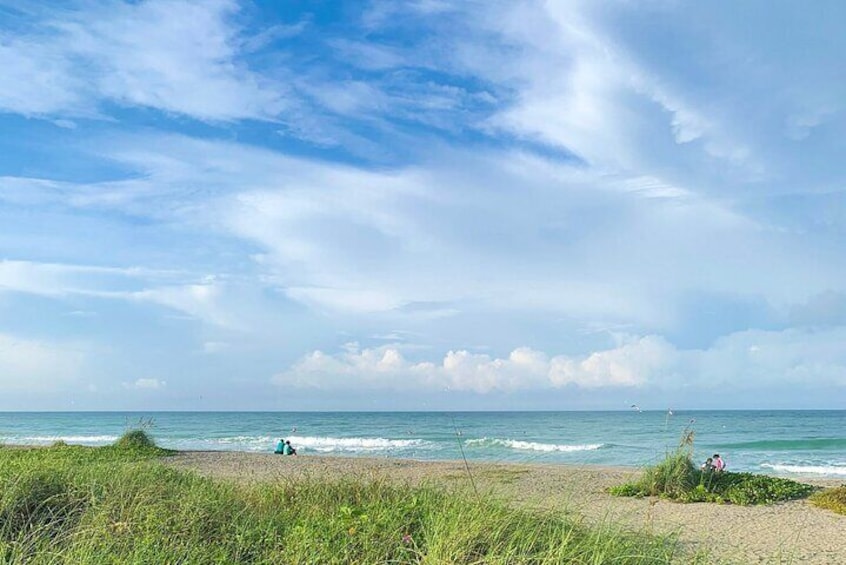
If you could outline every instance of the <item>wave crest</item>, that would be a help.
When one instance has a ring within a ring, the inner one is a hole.
[[[418,439],[359,438],[308,437],[292,436],[288,438],[297,449],[303,448],[325,453],[334,452],[374,452],[406,449],[426,446],[428,442]]]
[[[779,472],[798,474],[833,475],[834,476],[846,476],[846,466],[842,465],[796,465],[763,463],[760,467],[770,469]]]
[[[605,444],[550,444],[538,442],[533,442],[517,440],[489,438],[483,438],[479,439],[470,439],[465,442],[466,445],[471,446],[477,445],[482,446],[499,446],[517,450],[522,450],[548,452],[569,452],[592,451],[605,447]]]

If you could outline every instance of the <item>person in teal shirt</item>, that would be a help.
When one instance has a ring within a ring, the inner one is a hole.
[[[283,453],[286,455],[295,455],[297,454],[295,449],[291,446],[290,440],[286,440],[284,444]]]
[[[276,454],[285,454],[285,448],[286,444],[284,439],[279,439],[274,452]]]

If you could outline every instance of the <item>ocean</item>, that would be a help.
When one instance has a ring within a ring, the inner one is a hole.
[[[101,445],[113,442],[126,430],[143,426],[160,446],[182,450],[217,450],[271,453],[278,438],[290,439],[300,454],[405,458],[424,460],[457,460],[463,457],[473,461],[641,467],[658,461],[675,448],[686,429],[694,432],[694,455],[697,462],[719,452],[730,469],[785,476],[846,477],[846,411],[631,411],[623,412],[263,412],[124,412],[0,413],[0,444],[48,445],[60,440],[70,444]]]

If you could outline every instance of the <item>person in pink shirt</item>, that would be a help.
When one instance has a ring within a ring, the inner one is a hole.
[[[718,472],[722,472],[725,468],[725,462],[721,459],[720,455],[715,453],[712,459],[712,464],[714,471]]]

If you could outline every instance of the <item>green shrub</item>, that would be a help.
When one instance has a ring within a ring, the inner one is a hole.
[[[787,479],[749,473],[703,473],[694,469],[693,474],[696,478],[692,486],[682,487],[681,482],[672,483],[671,488],[657,489],[654,477],[656,473],[651,469],[647,469],[641,479],[635,482],[609,488],[609,493],[616,496],[658,496],[685,503],[698,502],[734,503],[740,505],[768,504],[792,500],[806,497],[815,491],[817,487]]]
[[[121,436],[114,444],[115,448],[126,449],[142,450],[149,449],[155,449],[156,447],[155,443],[145,431],[138,429],[128,431]]]
[[[730,502],[741,505],[768,504],[806,497],[816,490],[813,486],[788,479],[748,473],[722,473],[733,479],[732,484],[725,489],[723,496]]]
[[[686,429],[679,447],[658,464],[646,468],[639,480],[610,488],[609,493],[616,496],[658,496],[681,502],[709,502],[724,503],[728,502],[740,505],[768,504],[805,497],[815,491],[815,487],[787,479],[747,473],[717,472],[703,472],[695,467],[691,458],[693,432]]]
[[[812,495],[810,499],[811,503],[821,508],[827,509],[839,514],[846,514],[846,485],[842,485],[838,487],[825,489]]]

